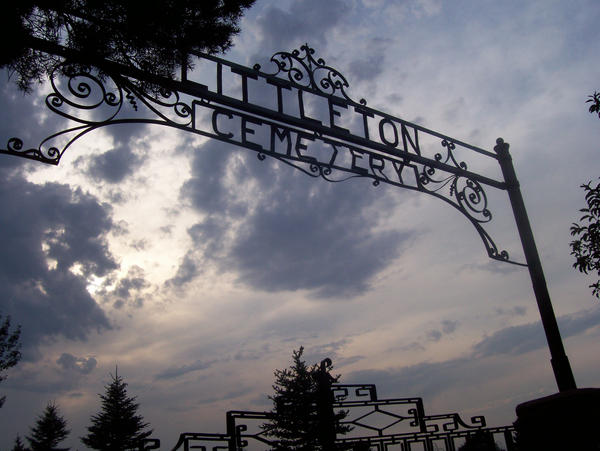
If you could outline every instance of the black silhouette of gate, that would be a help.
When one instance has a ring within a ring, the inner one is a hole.
[[[486,419],[482,416],[470,417],[470,422],[465,422],[458,413],[438,414],[430,415],[425,413],[422,397],[379,399],[375,384],[333,384],[331,388],[334,400],[330,408],[337,410],[344,410],[349,413],[341,423],[352,426],[353,430],[343,436],[337,435],[333,448],[337,450],[369,451],[457,451],[469,437],[478,437],[491,443],[495,442],[508,451],[515,450],[514,436],[515,432],[514,426],[486,427]],[[221,450],[236,451],[277,449],[278,440],[268,436],[269,427],[264,427],[272,417],[270,412],[230,411],[226,415],[226,433],[182,433],[172,451],[188,451],[192,450],[213,451]],[[160,449],[160,441],[156,439],[148,439],[140,447],[140,451]]]
[[[559,391],[575,390],[576,385],[570,364],[565,352],[532,232],[509,151],[509,145],[499,138],[493,153],[366,106],[366,100],[353,101],[348,94],[349,83],[340,72],[314,56],[315,51],[307,45],[291,52],[277,52],[270,59],[275,65],[275,73],[264,72],[258,64],[250,68],[210,55],[194,53],[200,62],[212,65],[215,77],[209,82],[201,83],[188,78],[191,74],[184,68],[179,80],[152,76],[138,69],[108,61],[98,61],[96,68],[70,64],[68,59],[82,57],[74,51],[48,41],[43,48],[67,59],[50,79],[52,91],[46,98],[46,107],[74,125],[50,134],[32,148],[17,136],[9,138],[0,153],[57,165],[65,151],[78,139],[100,128],[117,124],[155,124],[182,130],[254,151],[261,161],[269,157],[296,168],[308,175],[333,182],[356,178],[371,179],[374,186],[386,184],[425,193],[447,202],[465,216],[479,234],[490,258],[528,267],[551,357],[552,366]],[[486,228],[493,219],[484,187],[507,190],[523,247],[526,264],[511,260],[507,251],[497,246]],[[500,165],[503,181],[471,171],[462,157],[493,159]],[[140,89],[141,81],[161,88],[157,92]],[[321,105],[323,116],[311,110],[311,105]],[[233,91],[229,83],[231,77],[235,78]],[[358,124],[358,128],[349,128],[351,123]]]

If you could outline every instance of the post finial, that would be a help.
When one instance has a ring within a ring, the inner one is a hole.
[[[496,141],[496,145],[494,148],[495,152],[499,155],[506,154],[508,153],[509,145],[509,144],[504,142],[503,138],[499,137]]]

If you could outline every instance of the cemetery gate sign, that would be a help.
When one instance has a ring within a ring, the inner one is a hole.
[[[35,147],[28,147],[19,137],[10,137],[0,152],[56,165],[69,147],[81,137],[99,128],[111,125],[133,123],[166,125],[255,151],[260,161],[270,157],[296,168],[310,176],[336,182],[358,177],[371,179],[374,186],[384,183],[425,193],[445,201],[464,215],[477,231],[490,258],[528,267],[551,354],[554,373],[560,391],[576,388],[571,368],[563,346],[537,251],[508,149],[508,144],[499,138],[492,153],[369,107],[364,99],[355,102],[348,94],[349,83],[340,72],[314,56],[314,50],[305,44],[299,50],[275,53],[271,59],[275,66],[275,72],[264,72],[258,64],[250,68],[210,55],[197,53],[198,60],[211,75],[210,82],[196,82],[184,67],[178,80],[155,77],[133,68],[106,61],[98,63],[96,69],[69,64],[69,58],[78,61],[74,52],[57,45],[48,50],[66,56],[66,62],[57,68],[50,80],[52,91],[46,98],[46,106],[53,112],[75,124],[46,137]],[[485,227],[493,220],[484,187],[508,191],[527,263],[514,262],[506,251],[498,247]],[[466,159],[498,160],[504,180],[497,180],[468,169]]]

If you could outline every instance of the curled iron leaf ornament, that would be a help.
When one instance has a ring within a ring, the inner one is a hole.
[[[349,96],[346,91],[349,87],[347,79],[336,69],[327,65],[324,58],[314,58],[315,50],[307,44],[300,46],[300,50],[295,49],[291,52],[277,52],[271,57],[271,61],[275,63],[277,67],[277,71],[267,75],[276,76],[283,74],[287,74],[287,79],[293,84],[316,91],[322,94],[331,96],[336,95],[341,95],[345,100],[355,103]],[[362,106],[367,104],[365,99],[361,98],[359,102]],[[254,70],[260,70],[261,66],[258,64],[254,65]]]
[[[467,164],[456,157],[458,150],[497,159],[494,154],[368,107],[363,99],[356,103],[348,96],[349,83],[343,75],[320,58],[315,57],[315,50],[306,44],[290,52],[277,52],[270,58],[277,68],[274,73],[261,72],[259,64],[253,70],[211,55],[196,54],[216,68],[216,86],[204,85],[186,78],[179,81],[164,79],[154,84],[158,89],[142,90],[143,84],[123,67],[107,70],[66,63],[57,67],[50,81],[51,91],[44,100],[48,109],[68,121],[68,126],[42,139],[38,147],[27,147],[21,137],[10,137],[0,152],[56,165],[69,147],[81,137],[103,127],[116,124],[153,124],[171,127],[253,150],[261,162],[270,157],[313,177],[336,183],[355,178],[368,178],[375,187],[383,183],[429,194],[447,202],[463,214],[477,230],[491,258],[513,263],[505,250],[499,250],[489,233],[483,227],[492,217],[484,187],[507,189],[503,182],[469,171]],[[276,107],[250,101],[250,81],[272,87]],[[312,111],[304,104],[319,99],[328,111],[325,117],[311,117]],[[231,82],[231,72],[242,96],[228,92],[225,85]],[[440,139],[442,149],[431,157],[425,155]],[[345,129],[352,120],[360,126],[355,130]]]

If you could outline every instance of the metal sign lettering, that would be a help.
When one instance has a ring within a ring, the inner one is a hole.
[[[484,226],[493,218],[483,186],[506,190],[504,182],[470,171],[462,158],[474,156],[497,159],[497,155],[368,107],[364,98],[357,103],[348,96],[349,84],[343,75],[320,59],[315,59],[313,49],[305,45],[298,51],[276,53],[271,59],[277,68],[274,73],[264,73],[259,65],[249,68],[210,55],[198,54],[200,63],[213,65],[212,85],[190,80],[185,72],[180,80],[164,80],[158,93],[140,89],[135,77],[127,76],[126,67],[122,71],[108,70],[69,70],[68,63],[59,69],[69,77],[57,75],[51,79],[52,92],[46,98],[46,105],[51,111],[78,124],[45,137],[36,148],[26,147],[21,139],[12,136],[0,152],[32,159],[51,164],[58,164],[63,154],[79,138],[99,128],[114,124],[133,123],[159,124],[184,130],[255,151],[261,161],[269,156],[311,175],[334,183],[356,177],[369,178],[375,186],[385,183],[426,193],[441,199],[458,209],[473,225],[479,234],[490,258],[512,263],[507,252],[498,248]]]
[[[314,56],[314,50],[305,44],[297,51],[275,53],[271,59],[276,69],[273,73],[263,72],[258,64],[250,68],[209,55],[197,53],[199,65],[211,65],[210,82],[189,79],[185,69],[179,80],[155,77],[136,69],[107,61],[99,61],[99,70],[79,68],[65,63],[50,80],[53,91],[46,98],[46,107],[77,125],[56,132],[43,139],[37,147],[27,147],[21,138],[11,137],[0,152],[57,165],[65,151],[78,139],[95,130],[109,125],[131,123],[165,125],[256,151],[260,160],[271,157],[311,175],[334,183],[356,177],[371,179],[374,186],[384,183],[426,193],[447,202],[463,214],[477,230],[490,258],[528,267],[551,355],[553,371],[560,391],[575,389],[576,385],[555,318],[537,250],[507,144],[499,137],[493,153],[368,107],[365,100],[354,101],[348,94],[349,84],[341,73]],[[507,251],[498,248],[484,227],[493,220],[484,186],[507,191],[515,217],[527,265],[511,260]],[[480,167],[489,167],[490,158],[503,175],[500,181],[468,168],[476,158],[487,160]],[[74,54],[67,49],[46,43],[63,56]],[[205,69],[188,74],[195,77]]]

